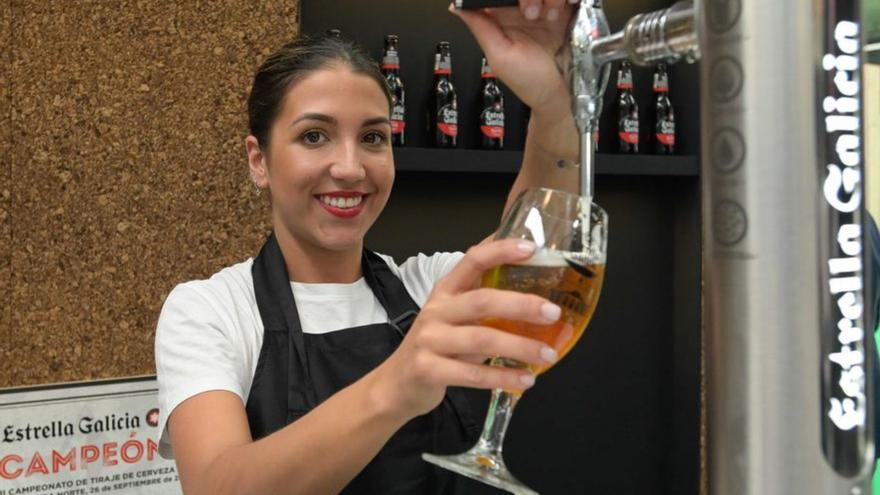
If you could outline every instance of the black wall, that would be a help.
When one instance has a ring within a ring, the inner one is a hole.
[[[695,175],[665,175],[662,167],[671,161],[645,154],[632,158],[645,173],[622,175],[602,165],[615,161],[600,153],[596,200],[610,215],[609,253],[605,283],[596,314],[578,345],[561,363],[540,378],[519,404],[507,437],[505,456],[514,474],[541,493],[652,494],[697,494],[699,482],[700,254],[699,178]],[[459,94],[461,147],[476,147],[475,100],[479,87],[480,51],[465,27],[446,11],[446,1],[301,0],[303,33],[318,34],[331,27],[341,28],[344,36],[358,41],[379,58],[385,34],[400,34],[402,75],[407,88],[408,145],[425,146],[425,107],[431,82],[434,47],[439,39],[452,41],[454,81]],[[432,172],[399,171],[389,205],[366,239],[370,247],[401,259],[418,252],[465,250],[496,228],[514,174],[445,172],[440,165]],[[677,111],[680,160],[694,160],[699,152],[699,124],[697,67],[680,65],[671,68],[671,95]],[[660,0],[605,1],[612,30],[620,27],[633,14],[671,4]],[[522,149],[528,112],[509,92],[506,100],[508,149]],[[651,69],[635,70],[636,94],[642,108],[642,139],[649,135],[651,105]],[[613,110],[615,66],[603,118],[600,152],[612,151],[614,144]],[[433,157],[460,158],[444,150],[423,150]],[[483,393],[479,415],[484,414],[489,395]],[[418,151],[407,159],[418,159]]]

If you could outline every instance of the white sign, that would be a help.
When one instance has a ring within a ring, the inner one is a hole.
[[[157,384],[154,377],[67,384],[54,386],[0,390],[0,495],[42,494],[54,495],[127,494],[182,494],[173,460],[162,459],[158,454],[158,426]]]

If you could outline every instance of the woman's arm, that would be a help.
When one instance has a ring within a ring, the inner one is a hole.
[[[359,381],[333,395],[308,414],[277,432],[252,443],[245,410],[240,398],[231,392],[221,391],[206,392],[187,399],[172,412],[168,425],[184,493],[217,495],[246,493],[267,494],[283,493],[298,494],[324,494],[337,493],[369,463],[395,431],[407,421],[406,417],[391,407],[388,399],[377,392],[375,377],[372,372]]]
[[[510,192],[504,209],[505,213],[517,195],[525,188],[539,186],[578,192],[579,188],[577,168],[571,167],[558,167],[559,160],[575,162],[579,159],[579,137],[571,111],[571,99],[568,84],[557,66],[557,53],[566,40],[567,28],[574,9],[564,0],[521,0],[520,9],[510,8],[489,9],[476,11],[451,11],[462,19],[477,39],[495,73],[532,111],[527,134],[522,165]],[[538,17],[530,20],[527,11],[539,7]]]
[[[482,366],[488,356],[504,355],[527,363],[542,364],[555,362],[555,350],[538,341],[477,325],[481,319],[491,316],[546,325],[559,319],[561,309],[540,296],[488,289],[472,289],[484,271],[500,264],[519,262],[533,255],[535,244],[509,239],[473,247],[447,276],[439,281],[398,349],[377,368],[345,389],[339,391],[302,418],[263,439],[252,441],[242,400],[237,393],[213,390],[189,397],[174,408],[167,424],[185,493],[216,495],[245,493],[336,494],[370,462],[390,437],[408,420],[433,410],[443,399],[447,386],[466,386],[474,388],[520,390],[530,387],[535,381],[529,370]],[[168,373],[169,366],[161,366],[160,373]]]

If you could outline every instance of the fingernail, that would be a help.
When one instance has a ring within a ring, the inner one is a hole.
[[[527,20],[535,20],[539,17],[540,13],[540,6],[532,5],[525,9],[524,15]]]
[[[561,309],[558,305],[551,303],[544,303],[541,307],[541,313],[547,320],[555,321],[559,319],[561,315]]]
[[[549,9],[546,15],[547,20],[553,22],[551,21],[556,21],[559,17],[559,12],[557,9],[553,8]]]
[[[529,254],[533,253],[536,249],[536,243],[529,241],[520,241],[517,246],[521,252]]]
[[[535,383],[535,376],[531,374],[525,374],[520,376],[520,380],[522,384],[526,387],[530,387],[534,385]]]
[[[543,347],[540,352],[542,358],[546,363],[553,364],[558,360],[558,355],[556,351],[552,348],[548,346]]]
[[[568,3],[573,4],[575,4],[579,2],[581,0],[568,0]]]

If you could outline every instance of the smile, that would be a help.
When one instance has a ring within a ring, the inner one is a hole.
[[[363,209],[365,199],[369,196],[358,192],[350,192],[347,191],[330,194],[321,194],[314,196],[323,209],[334,216],[340,218],[353,218],[359,215]]]
[[[355,207],[361,204],[364,196],[344,197],[325,195],[319,195],[318,198],[322,203],[338,208],[346,209]]]

